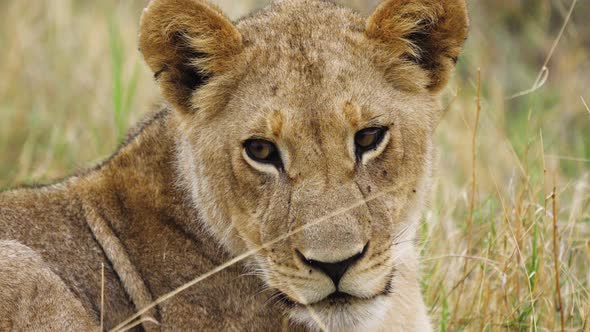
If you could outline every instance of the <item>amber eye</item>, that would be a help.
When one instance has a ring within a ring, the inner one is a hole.
[[[381,127],[375,127],[371,128],[364,129],[355,134],[355,139],[356,153],[359,158],[365,153],[372,150],[376,149],[380,144],[383,140],[387,131],[387,128]]]
[[[265,140],[259,139],[251,139],[244,142],[244,147],[248,157],[257,162],[262,163],[275,165],[278,168],[282,168],[282,163],[279,152],[275,144]]]

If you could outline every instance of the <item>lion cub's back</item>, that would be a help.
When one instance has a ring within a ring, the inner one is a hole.
[[[79,298],[86,309],[93,316],[98,318],[101,283],[101,263],[105,263],[105,276],[106,280],[105,297],[123,315],[132,315],[132,307],[116,276],[104,256],[102,250],[95,240],[92,233],[86,223],[82,206],[73,192],[63,185],[36,189],[22,189],[0,193],[0,241],[14,241],[28,247],[37,253],[53,272],[59,276],[70,290]]]
[[[0,194],[0,240],[13,240],[25,245],[42,254],[43,259],[60,266],[64,266],[88,259],[89,254],[96,257],[100,257],[100,251],[86,225],[82,209],[75,196],[65,189],[60,187],[46,187],[35,189],[20,189]]]

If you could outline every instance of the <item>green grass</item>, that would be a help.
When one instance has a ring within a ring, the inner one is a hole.
[[[127,82],[125,82],[124,72],[123,68],[125,64],[125,50],[118,22],[112,16],[109,21],[109,34],[112,75],[112,96],[114,120],[116,132],[116,137],[120,140],[123,138],[127,130],[127,120],[131,112],[139,77],[139,62],[135,63],[131,76]]]

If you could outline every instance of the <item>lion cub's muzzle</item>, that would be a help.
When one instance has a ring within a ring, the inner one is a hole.
[[[351,266],[364,257],[368,248],[368,243],[363,247],[362,251],[352,256],[340,261],[334,262],[326,262],[315,260],[311,257],[307,257],[298,250],[296,250],[297,255],[300,260],[305,264],[310,267],[320,271],[329,277],[332,281],[336,290],[333,294],[341,293],[346,294],[341,292],[338,287],[341,279]]]
[[[351,245],[353,251],[347,251],[348,255],[335,255],[327,259],[325,255],[314,255],[315,251],[294,249],[295,264],[299,267],[296,279],[289,278],[287,289],[282,289],[283,293],[290,304],[313,305],[321,303],[328,304],[348,304],[352,301],[358,302],[368,301],[384,293],[387,288],[391,278],[391,269],[387,268],[389,259],[388,255],[370,250],[371,244],[367,242],[363,247],[353,249],[355,246]]]
[[[289,238],[288,245],[276,251],[274,260],[278,262],[274,267],[271,285],[278,289],[296,304],[309,305],[332,303],[336,304],[369,300],[381,295],[386,288],[391,275],[392,263],[390,246],[391,240],[387,235],[391,223],[387,208],[379,202],[373,202],[370,209],[368,204],[357,204],[365,198],[357,185],[347,184],[333,190],[321,191],[309,186],[293,195],[292,208],[295,213],[289,216],[291,229],[299,228],[303,229]],[[339,210],[344,211],[327,218],[325,216]]]

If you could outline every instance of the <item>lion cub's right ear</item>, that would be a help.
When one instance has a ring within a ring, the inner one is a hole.
[[[384,0],[370,17],[367,22],[366,34],[372,40],[376,41],[379,49],[383,52],[378,65],[385,69],[387,79],[393,82],[403,79],[411,83],[403,85],[409,86],[420,85],[434,93],[438,93],[446,85],[458,59],[468,32],[469,22],[465,0]],[[406,64],[412,64],[425,74],[426,80],[420,79],[420,72],[411,71],[411,74],[401,75],[395,70],[400,67],[400,61]]]
[[[201,0],[152,0],[142,15],[140,26],[140,49],[148,65],[152,69],[159,84],[163,95],[174,107],[182,111],[191,112],[193,108],[190,101],[193,93],[197,88],[205,83],[211,76],[220,74],[229,69],[233,58],[242,51],[242,37],[238,30],[229,19],[224,16],[218,8]]]

